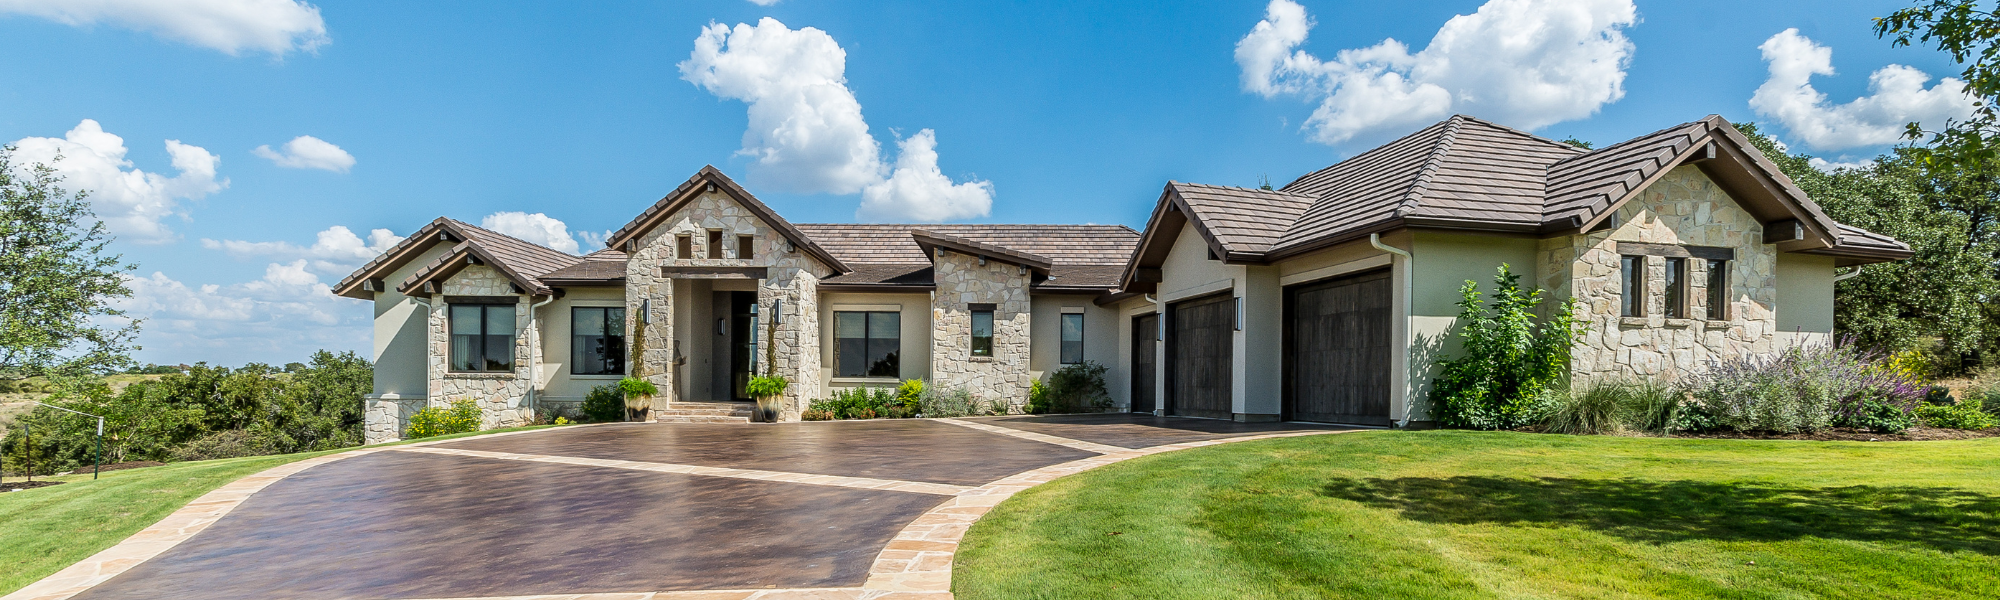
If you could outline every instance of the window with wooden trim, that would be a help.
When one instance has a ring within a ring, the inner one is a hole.
[[[709,230],[707,233],[707,258],[712,259],[717,259],[724,258],[723,253],[723,233],[719,230]]]
[[[755,257],[755,237],[750,235],[739,235],[737,238],[738,245],[737,258],[742,259],[751,259]]]
[[[677,235],[676,244],[676,251],[675,258],[680,259],[692,259],[692,240],[690,235],[686,234]]]
[[[990,304],[975,304],[970,307],[971,326],[970,355],[974,357],[992,357],[994,349],[994,306]]]
[[[514,359],[516,306],[512,304],[454,304],[449,307],[450,357],[451,370],[455,372],[512,372]]]
[[[1711,259],[1707,261],[1707,272],[1706,317],[1711,320],[1729,320],[1729,261],[1725,260]]]
[[[1084,358],[1083,348],[1084,340],[1084,314],[1078,313],[1065,313],[1060,315],[1060,343],[1059,360],[1060,364],[1077,364],[1083,362]]]
[[[1645,256],[1626,255],[1621,257],[1621,317],[1645,317],[1646,284],[1645,271],[1646,265]]]
[[[837,377],[900,377],[900,313],[885,311],[834,311],[835,363]]]
[[[625,348],[624,343],[625,309],[621,307],[573,307],[571,325],[572,349],[571,373],[578,375],[614,375],[624,373]]]
[[[1688,305],[1689,291],[1689,283],[1688,262],[1686,258],[1674,257],[1666,257],[1665,262],[1665,302],[1664,313],[1667,318],[1683,319],[1689,318],[1690,312]]]

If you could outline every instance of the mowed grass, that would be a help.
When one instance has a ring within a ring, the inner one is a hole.
[[[89,473],[49,478],[69,483],[0,494],[0,595],[8,594],[109,547],[169,515],[197,497],[230,482],[284,464],[346,450],[175,463],[157,467],[105,472],[95,481]],[[500,429],[414,440],[429,441],[546,427],[541,426]]]
[[[2000,596],[2000,439],[1899,443],[1696,440],[1442,431],[1380,431],[1247,442],[1159,455],[1100,468],[1025,491],[998,507],[971,528],[957,556],[952,586],[962,600],[1048,598],[1985,598]]]

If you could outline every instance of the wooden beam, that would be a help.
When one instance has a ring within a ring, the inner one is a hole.
[[[1783,242],[1799,241],[1806,239],[1806,232],[1805,225],[1798,219],[1787,219],[1768,223],[1764,226],[1763,237],[1763,244],[1777,244]]]
[[[678,279],[744,279],[751,280],[768,278],[768,269],[764,267],[720,267],[698,266],[664,266],[661,272],[664,277]]]
[[[1163,269],[1158,267],[1139,267],[1136,271],[1134,278],[1136,282],[1145,283],[1158,283],[1164,281],[1163,273]]]

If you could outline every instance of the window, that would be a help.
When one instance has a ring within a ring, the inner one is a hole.
[[[1080,313],[1065,313],[1060,315],[1061,319],[1060,334],[1060,364],[1075,364],[1083,362],[1084,315]]]
[[[1645,256],[1621,256],[1621,280],[1622,284],[1621,315],[1627,317],[1645,317]]]
[[[900,341],[900,312],[856,312],[838,311],[834,313],[835,327],[835,353],[836,377],[900,377],[899,357]]]
[[[573,307],[572,312],[572,354],[571,373],[578,375],[614,375],[623,373],[625,351],[623,337],[625,322],[625,309],[621,307]]]
[[[975,304],[970,306],[971,326],[971,345],[970,352],[972,357],[993,357],[994,317],[994,306],[990,304]]]
[[[748,235],[740,235],[737,237],[738,245],[737,258],[742,259],[751,259],[755,257],[755,237]]]
[[[1707,300],[1706,315],[1709,320],[1728,320],[1729,288],[1729,279],[1728,274],[1729,260],[1712,259],[1707,261],[1708,276],[1707,285]]]
[[[724,258],[723,253],[722,232],[718,230],[709,230],[707,233],[708,237],[707,258],[712,259],[719,259]]]
[[[454,304],[449,307],[449,325],[451,336],[451,370],[457,372],[509,372],[513,368],[516,306],[509,304]]]
[[[691,235],[682,234],[677,237],[675,257],[679,259],[692,259],[691,239]]]
[[[1666,286],[1665,309],[1665,317],[1679,319],[1689,318],[1689,311],[1687,306],[1688,292],[1687,258],[1669,257],[1666,259],[1665,282]]]

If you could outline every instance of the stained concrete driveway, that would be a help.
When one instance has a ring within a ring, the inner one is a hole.
[[[1318,428],[1310,425],[1260,424],[1124,415],[1001,417],[955,421],[889,420],[762,425],[626,424],[553,429],[387,450],[313,467],[269,485],[199,534],[75,597],[80,599],[171,598],[344,598],[388,600],[698,590],[856,589],[869,577],[871,564],[911,521],[970,489],[1017,473],[1135,448]]]

